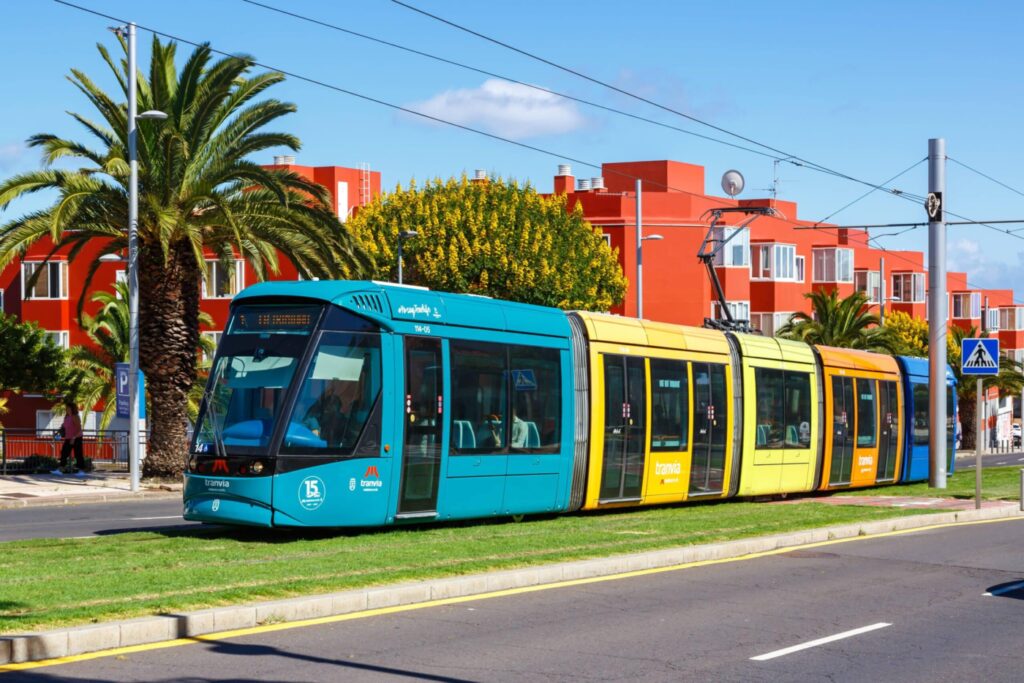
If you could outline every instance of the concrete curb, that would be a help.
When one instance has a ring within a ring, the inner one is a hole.
[[[181,491],[149,490],[134,493],[128,492],[88,493],[82,494],[42,496],[34,498],[0,500],[0,510],[7,509],[42,506],[54,506],[149,499],[181,498]]]
[[[726,559],[820,542],[880,534],[935,525],[1024,516],[1017,507],[1006,506],[890,519],[698,546],[693,546],[489,573],[353,590],[337,593],[210,609],[176,615],[160,615],[110,623],[0,637],[0,665],[43,660],[211,634],[261,625],[351,614],[371,609],[414,604],[435,600],[486,594],[495,591],[619,574],[632,571],[668,567],[695,562]]]

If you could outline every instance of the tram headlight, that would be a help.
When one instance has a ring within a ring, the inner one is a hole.
[[[197,459],[195,456],[191,456],[188,462],[188,467],[190,471],[195,472],[197,468]]]
[[[264,464],[260,461],[256,461],[252,464],[251,469],[252,473],[257,475],[261,474],[264,469]]]

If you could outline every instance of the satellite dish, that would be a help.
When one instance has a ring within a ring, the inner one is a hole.
[[[729,170],[722,175],[721,185],[725,193],[731,197],[735,196],[743,191],[745,182],[741,172],[734,170]]]

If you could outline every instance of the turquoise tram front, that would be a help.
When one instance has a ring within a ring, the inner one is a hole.
[[[569,322],[560,310],[465,295],[440,294],[419,288],[366,282],[273,282],[250,287],[236,297],[211,370],[193,440],[185,479],[184,516],[189,520],[262,526],[375,526],[393,523],[555,512],[568,509],[573,475],[574,391]]]

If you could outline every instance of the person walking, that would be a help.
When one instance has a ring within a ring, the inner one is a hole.
[[[81,478],[86,476],[83,448],[83,430],[77,406],[70,402],[66,406],[66,412],[61,429],[63,440],[61,451],[60,467],[50,473],[62,477],[64,468],[66,468],[72,450],[74,451],[77,470],[75,476]]]

